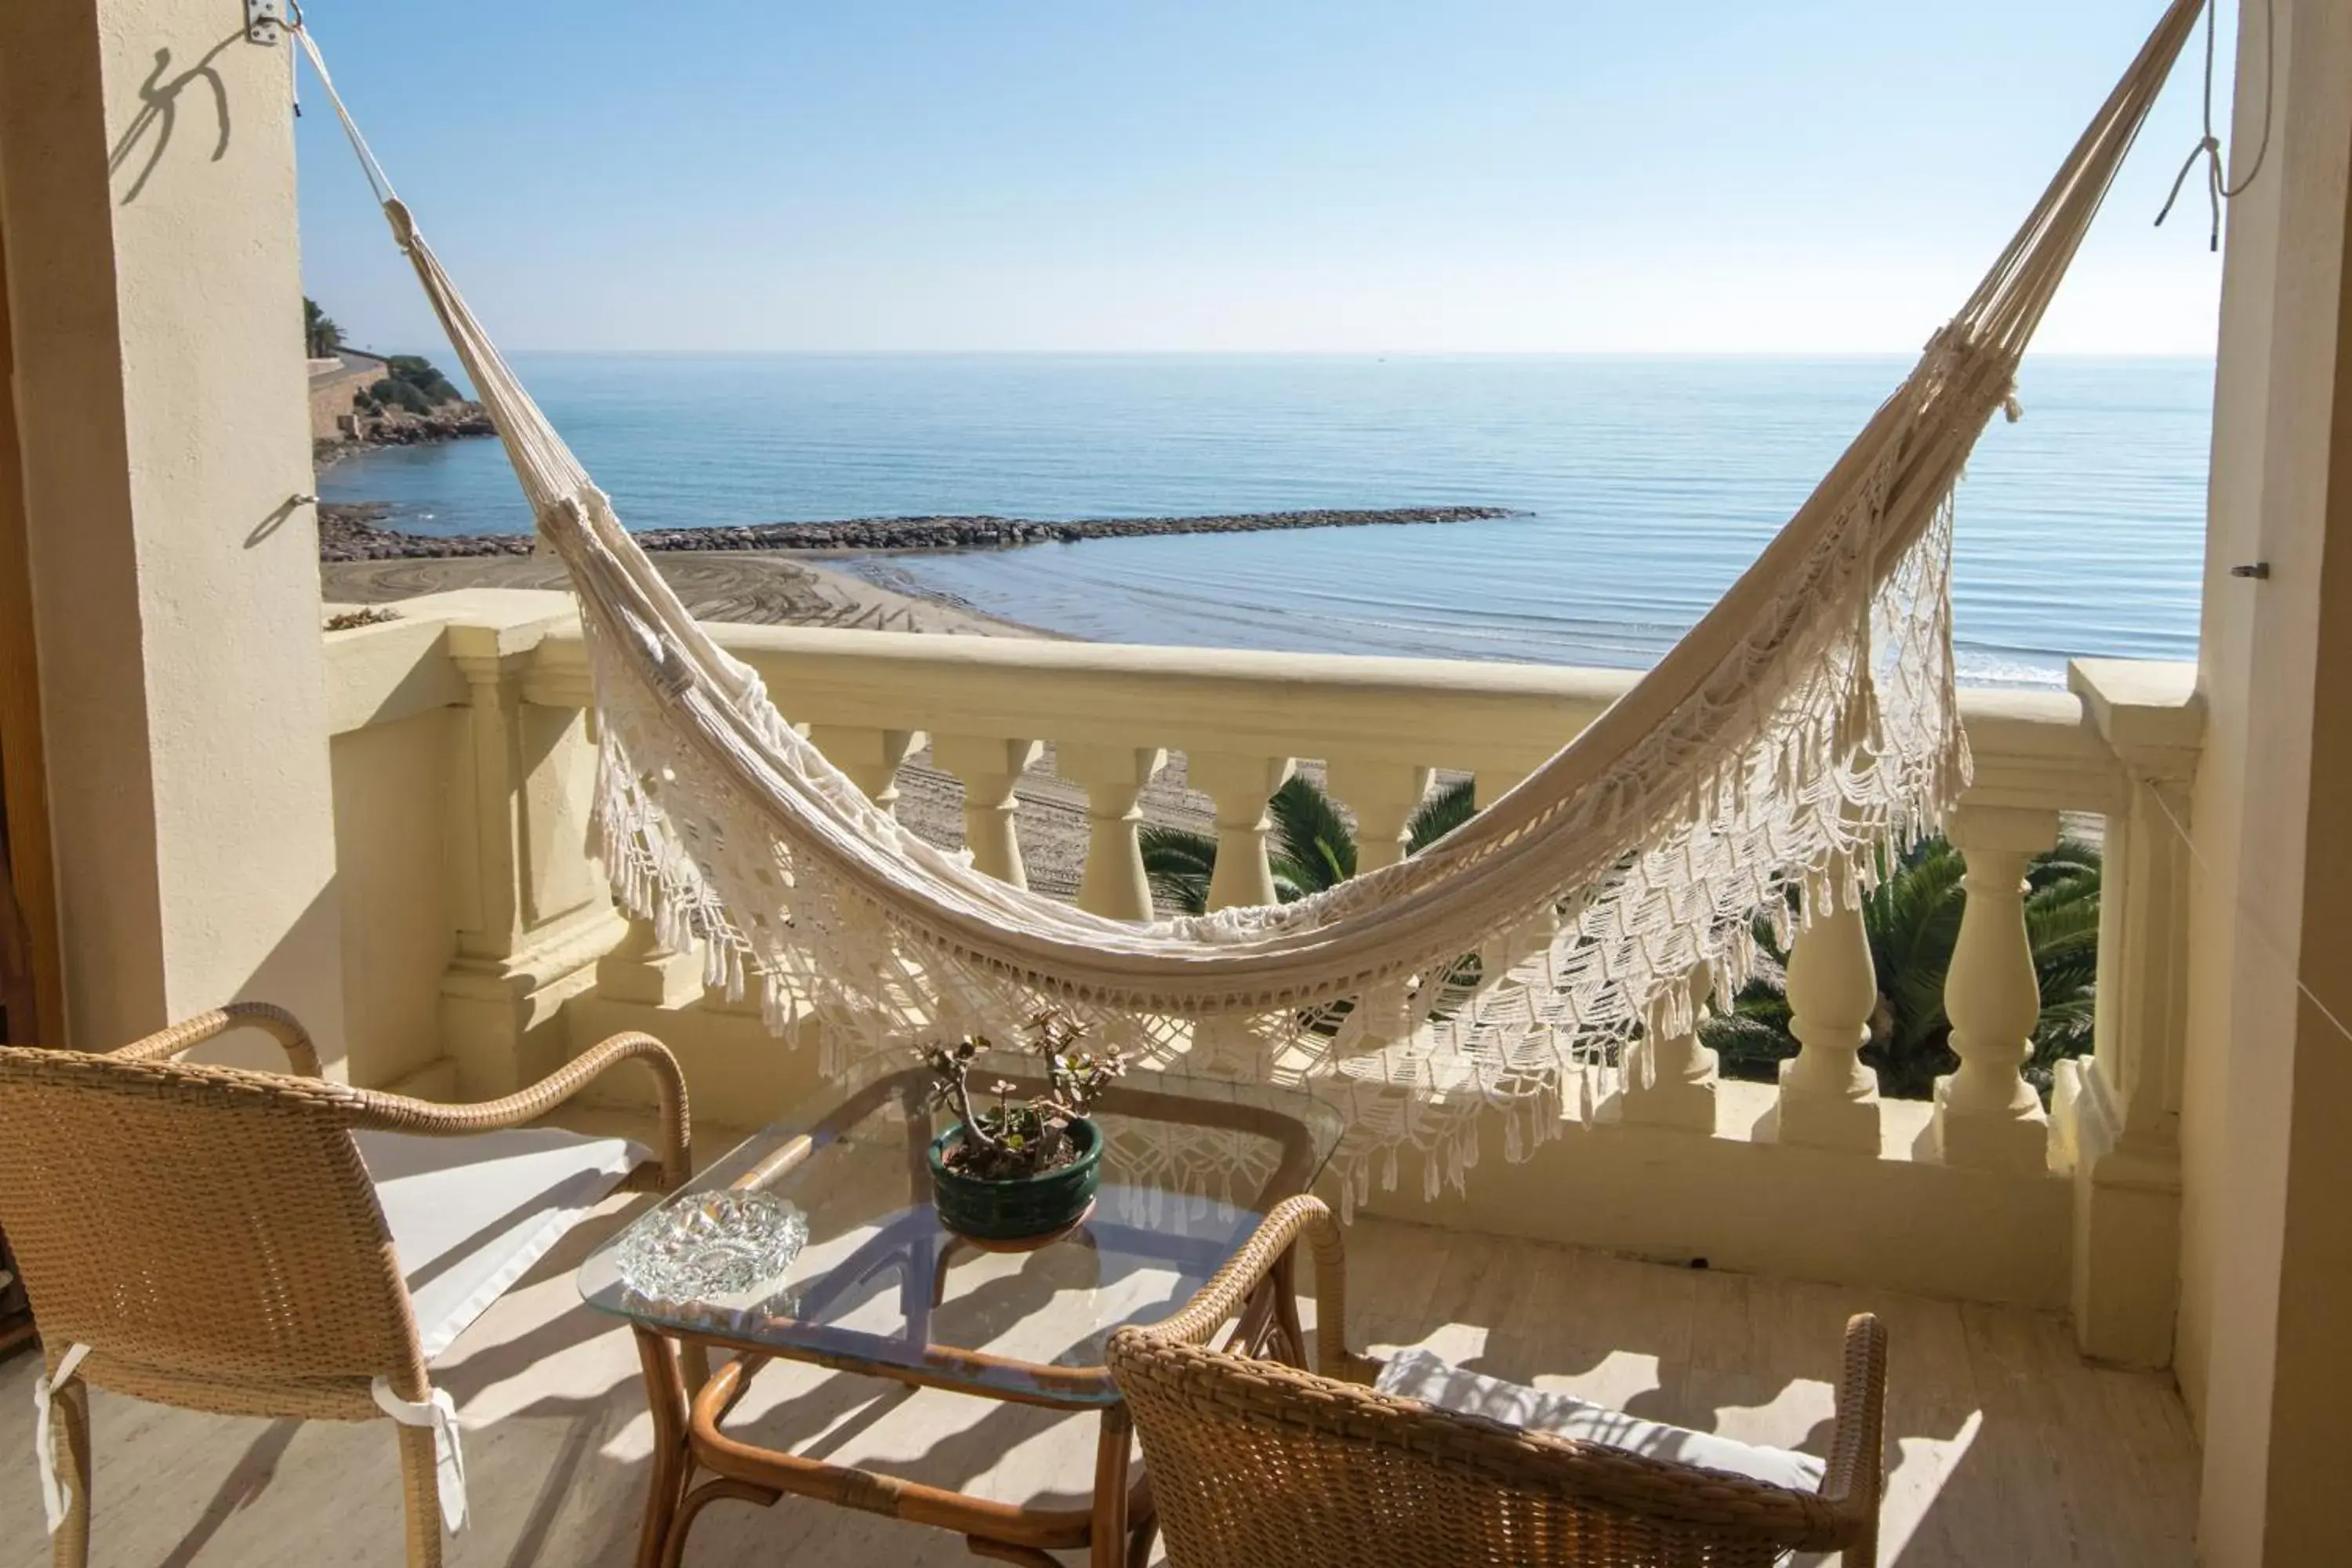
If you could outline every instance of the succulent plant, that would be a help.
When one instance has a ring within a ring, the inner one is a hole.
[[[984,1037],[968,1037],[953,1044],[925,1047],[923,1055],[932,1075],[931,1103],[951,1109],[963,1123],[964,1134],[946,1157],[958,1173],[986,1181],[1013,1180],[1055,1169],[1076,1156],[1067,1130],[1087,1113],[1127,1067],[1121,1054],[1087,1047],[1083,1027],[1055,1010],[1035,1014],[1024,1029],[1025,1051],[1040,1058],[1047,1092],[1023,1097],[1020,1085],[1000,1077],[980,1092],[993,1103],[981,1103],[969,1079],[979,1054],[992,1047]]]

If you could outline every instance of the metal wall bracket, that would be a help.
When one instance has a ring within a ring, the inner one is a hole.
[[[275,46],[282,40],[287,16],[285,0],[244,0],[247,23],[246,35],[249,43],[264,46]]]

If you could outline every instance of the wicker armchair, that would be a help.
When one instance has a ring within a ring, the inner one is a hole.
[[[1345,1344],[1343,1258],[1338,1226],[1318,1199],[1297,1196],[1276,1208],[1244,1248],[1172,1319],[1114,1334],[1107,1359],[1138,1430],[1171,1568],[1422,1568],[1466,1564],[1707,1565],[1772,1564],[1790,1551],[1839,1552],[1853,1568],[1874,1563],[1882,1472],[1885,1335],[1872,1316],[1850,1321],[1835,1436],[1819,1488],[1802,1491],[1612,1446],[1529,1430],[1369,1388],[1382,1368]],[[1271,1352],[1304,1365],[1303,1334],[1268,1311],[1259,1287],[1274,1270],[1292,1268],[1292,1246],[1303,1234],[1316,1257],[1318,1360],[1326,1376],[1234,1350]],[[1213,1335],[1239,1315],[1228,1349],[1208,1348]]]
[[[463,1475],[451,1403],[428,1378],[430,1360],[608,1193],[625,1187],[669,1191],[690,1173],[688,1102],[675,1058],[650,1036],[615,1036],[529,1089],[493,1102],[445,1106],[322,1081],[310,1039],[291,1016],[268,1005],[237,1003],[108,1054],[0,1047],[0,1206],[45,1338],[40,1459],[57,1563],[77,1568],[89,1559],[91,1466],[87,1384],[179,1407],[231,1415],[394,1422],[404,1482],[408,1563],[438,1565],[443,1521],[463,1521]],[[611,1067],[633,1059],[653,1069],[660,1087],[660,1156],[627,1142],[527,1126]],[[171,1058],[240,1026],[271,1034],[291,1058],[292,1075],[184,1064]]]

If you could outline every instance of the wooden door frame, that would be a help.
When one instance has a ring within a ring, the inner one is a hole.
[[[41,703],[22,459],[18,433],[5,221],[0,221],[0,819],[6,826],[0,864],[7,866],[15,904],[22,915],[31,962],[32,1020],[9,1020],[10,1043],[66,1044],[61,959],[41,722]]]

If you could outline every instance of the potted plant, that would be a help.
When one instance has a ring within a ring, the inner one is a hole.
[[[935,1204],[944,1226],[977,1242],[1003,1244],[1047,1239],[1073,1227],[1090,1211],[1099,1182],[1103,1134],[1087,1114],[1125,1068],[1120,1055],[1087,1048],[1081,1028],[1061,1014],[1048,1011],[1031,1019],[1026,1044],[1043,1066],[1047,1092],[1021,1098],[1019,1085],[999,1079],[984,1093],[993,1103],[978,1103],[969,1076],[976,1058],[990,1043],[975,1037],[923,1052],[933,1077],[931,1101],[953,1111],[961,1120],[933,1140],[928,1152]]]

